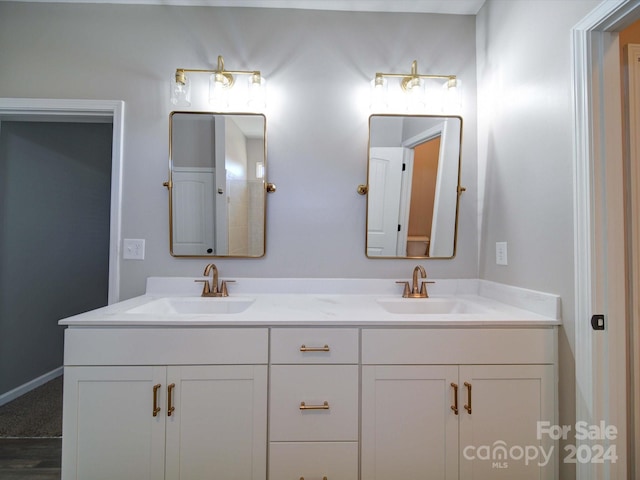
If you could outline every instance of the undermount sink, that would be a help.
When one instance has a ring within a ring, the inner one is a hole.
[[[464,314],[485,313],[487,309],[479,305],[459,299],[445,298],[390,298],[388,299],[378,299],[377,303],[389,313],[400,314]]]
[[[254,302],[254,298],[238,297],[219,297],[214,298],[196,297],[164,297],[149,302],[129,310],[125,313],[142,314],[169,315],[174,314],[198,314],[202,315],[213,314],[234,314],[243,312]]]

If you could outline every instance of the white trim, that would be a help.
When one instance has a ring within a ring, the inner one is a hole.
[[[399,223],[405,228],[401,228],[397,235],[396,254],[401,257],[407,257],[407,252],[408,232],[412,185],[414,162],[414,156],[415,152],[413,148],[400,147],[402,150],[403,161],[405,169],[401,177],[400,198]]]
[[[626,105],[626,144],[627,150],[625,154],[628,164],[628,171],[630,179],[629,214],[627,218],[629,222],[629,258],[630,278],[629,319],[630,403],[628,409],[630,417],[627,421],[631,428],[630,441],[630,458],[629,467],[631,476],[636,479],[640,473],[640,404],[640,247],[640,223],[638,219],[640,212],[640,62],[640,45],[631,43],[626,50],[625,64],[628,77],[624,80],[628,101]]]
[[[383,12],[428,13],[476,15],[486,0],[458,0],[454,1],[446,0],[361,0],[347,2],[343,0],[9,0],[14,2],[59,3],[85,3],[108,4],[143,5],[226,7],[277,8],[323,10]]]
[[[576,418],[586,418],[593,409],[592,389],[592,367],[591,332],[584,320],[589,317],[592,310],[591,288],[592,278],[591,266],[593,262],[591,247],[591,240],[593,236],[591,221],[592,201],[592,172],[590,166],[590,149],[591,127],[589,115],[590,73],[590,63],[587,58],[588,42],[586,31],[573,30],[573,49],[574,63],[573,67],[574,129],[574,251],[575,263],[574,267],[575,303],[575,324]]]
[[[4,405],[46,383],[62,375],[63,373],[63,367],[61,366],[51,371],[13,389],[5,393],[0,395],[0,406]]]
[[[120,294],[120,266],[119,259],[121,240],[123,152],[124,118],[124,102],[114,100],[43,99],[0,98],[0,118],[9,117],[13,120],[19,117],[56,119],[74,117],[74,122],[79,117],[111,118],[113,122],[112,165],[110,229],[109,265],[109,287],[108,300],[109,304],[118,302]]]
[[[440,136],[444,135],[445,129],[445,121],[436,125],[411,137],[407,139],[402,142],[401,146],[407,148],[413,148],[417,146],[422,143],[426,142]]]
[[[605,45],[617,45],[617,36],[613,38],[605,32],[618,30],[634,16],[640,5],[636,0],[611,0],[600,4],[572,30],[573,49],[574,143],[574,194],[575,328],[576,420],[592,423],[602,420],[616,424],[620,432],[617,442],[619,461],[615,464],[577,464],[577,478],[584,480],[599,478],[627,478],[626,425],[626,397],[625,358],[626,344],[624,326],[620,327],[620,318],[624,323],[624,276],[616,273],[624,271],[624,253],[620,245],[624,243],[624,224],[619,194],[622,189],[621,162],[617,162],[616,147],[620,149],[621,126],[615,116],[620,104],[619,80],[615,86],[615,76],[619,76],[619,71],[611,72],[612,65],[605,65],[617,52],[607,56]],[[593,313],[604,313],[619,322],[609,322],[607,331],[594,333],[588,321]],[[612,85],[617,92],[617,100],[606,102]],[[577,445],[590,443],[578,440]]]

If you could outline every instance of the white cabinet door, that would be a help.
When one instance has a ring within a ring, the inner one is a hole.
[[[63,450],[63,480],[157,480],[222,478],[226,480],[264,480],[266,476],[267,366],[234,365],[230,366],[194,366],[66,367],[65,372]],[[169,406],[175,408],[169,416]]]
[[[460,478],[467,480],[556,479],[557,448],[547,434],[538,438],[538,421],[545,421],[555,425],[555,407],[554,371],[552,365],[476,365],[460,366]],[[464,405],[472,406],[469,414]]]
[[[262,480],[266,479],[267,405],[267,366],[236,365],[232,366],[180,366],[168,367],[167,385],[174,385],[170,401],[175,409],[167,419],[166,434],[166,479],[195,480],[214,479],[237,480]]]
[[[406,480],[442,479],[451,480],[458,478],[458,417],[451,407],[455,405],[453,384],[458,382],[458,366],[363,366],[362,371],[362,421],[361,478],[369,480],[401,479]]]
[[[64,401],[63,455],[62,478],[66,480],[108,480],[143,479],[154,480],[164,478],[165,407],[160,386],[157,390],[155,398],[161,411],[154,416],[154,385],[164,385],[165,367],[137,366],[133,367],[66,367],[64,375]]]

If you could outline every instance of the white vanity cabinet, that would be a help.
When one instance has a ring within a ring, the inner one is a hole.
[[[320,480],[324,478],[335,480],[358,480],[359,396],[359,367],[358,328],[274,328],[271,333],[270,400],[270,446],[269,479],[278,480],[294,479]]]
[[[545,465],[542,453],[558,449],[549,438],[537,438],[537,421],[555,422],[555,369],[556,333],[554,328],[524,329],[380,329],[362,330],[362,392],[361,479],[373,480],[395,478],[418,479],[427,476],[431,479],[556,479],[556,451]],[[520,454],[528,450],[531,457],[537,448],[537,457],[528,461]]]
[[[71,329],[66,331],[65,365],[65,400],[63,416],[63,479],[178,479],[182,480],[212,478],[264,480],[266,475],[268,329],[106,329]]]
[[[387,313],[372,297],[361,295],[257,295],[249,309],[232,314],[157,314],[151,309],[141,313],[140,308],[159,299],[154,295],[67,320],[65,335],[62,480],[388,480],[393,479],[414,480],[558,480],[558,447],[547,435],[538,438],[538,421],[556,425],[557,318],[504,307],[481,314],[420,315]]]

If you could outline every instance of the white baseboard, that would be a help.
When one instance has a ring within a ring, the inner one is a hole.
[[[34,389],[63,374],[63,368],[62,366],[32,380],[9,391],[0,395],[0,406],[1,406],[25,394]]]

